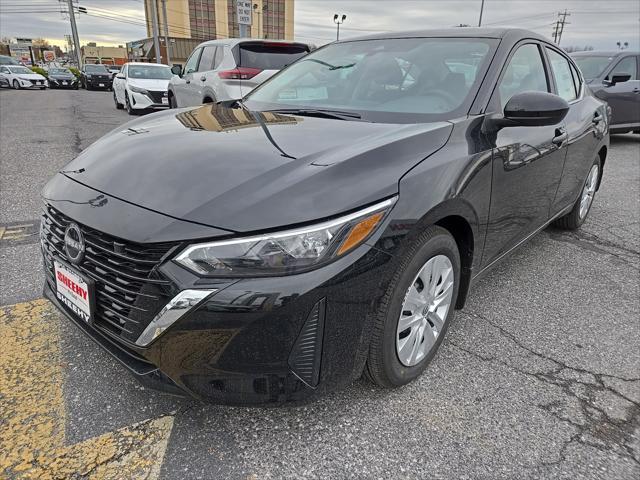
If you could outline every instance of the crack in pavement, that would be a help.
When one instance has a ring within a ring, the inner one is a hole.
[[[612,453],[629,460],[640,467],[640,455],[632,445],[633,440],[637,442],[636,431],[640,429],[640,403],[605,383],[606,378],[624,382],[640,382],[640,378],[630,378],[595,372],[583,368],[571,366],[557,359],[537,351],[526,345],[512,333],[485,317],[474,312],[462,311],[461,314],[487,323],[496,329],[502,337],[508,339],[519,348],[540,359],[550,363],[554,366],[548,370],[531,371],[512,364],[494,355],[485,355],[471,350],[454,341],[448,341],[456,348],[484,362],[494,362],[542,383],[560,388],[567,399],[577,402],[582,419],[572,418],[571,414],[563,413],[563,409],[569,410],[570,404],[557,401],[538,405],[538,407],[558,420],[573,427],[578,431],[563,443],[558,453],[559,457],[554,461],[540,463],[540,467],[556,465],[566,461],[569,446],[576,443],[607,453]],[[598,397],[603,395],[614,396],[625,405],[623,418],[614,418],[602,407],[597,404]],[[583,379],[566,377],[567,373],[579,374]]]
[[[637,261],[640,257],[640,251],[616,243],[602,238],[597,235],[583,231],[568,232],[550,229],[546,232],[549,238],[552,240],[571,244],[579,248],[601,254],[610,255],[620,260],[632,268],[639,270],[640,268],[632,260],[632,259]],[[618,253],[610,251],[607,248],[615,249],[625,253]]]

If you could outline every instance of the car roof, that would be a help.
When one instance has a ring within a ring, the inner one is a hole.
[[[638,55],[638,52],[631,51],[627,50],[607,51],[603,50],[592,50],[588,51],[573,52],[569,54],[574,57],[600,56],[617,57],[617,56],[630,54],[634,55]]]
[[[152,66],[161,66],[170,68],[169,67],[169,66],[165,64],[156,63],[144,62],[127,62],[126,65],[133,65]]]
[[[453,28],[418,30],[380,33],[346,39],[340,42],[345,42],[375,39],[416,38],[427,38],[431,37],[446,38],[488,38],[501,39],[506,37],[527,38],[533,38],[549,42],[549,39],[541,35],[526,29],[505,27],[451,27]]]

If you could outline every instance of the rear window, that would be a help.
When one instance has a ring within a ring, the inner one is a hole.
[[[279,70],[294,62],[305,55],[309,52],[309,47],[305,45],[293,44],[261,43],[243,43],[239,45],[236,61],[239,67],[254,68],[264,70]]]

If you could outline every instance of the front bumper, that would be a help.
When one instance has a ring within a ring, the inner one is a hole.
[[[129,91],[130,102],[132,109],[143,110],[152,109],[157,110],[169,108],[167,92],[155,92],[151,93],[151,97],[141,93]],[[163,103],[162,98],[166,99],[167,103]],[[164,93],[164,98],[161,94]]]
[[[231,405],[258,405],[305,402],[325,393],[347,385],[360,375],[365,361],[373,312],[389,255],[364,245],[352,253],[357,261],[336,262],[320,270],[290,277],[247,279],[229,283],[198,306],[184,315],[146,348],[126,341],[79,319],[58,301],[50,283],[45,283],[45,296],[81,329],[129,370],[142,383],[154,389],[176,394],[184,393],[209,402]],[[170,262],[162,266],[168,276],[184,275],[181,267]],[[313,342],[313,348],[301,350],[300,342]]]
[[[46,88],[48,84],[46,80],[36,81],[26,80],[22,79],[18,79],[18,81],[23,89],[39,89]]]
[[[78,85],[78,81],[77,79],[61,80],[49,79],[49,87],[52,88],[76,88]]]
[[[98,89],[99,88],[110,89],[112,85],[112,78],[96,78],[92,77],[90,78],[86,77],[85,82],[86,86],[90,88],[94,88]]]

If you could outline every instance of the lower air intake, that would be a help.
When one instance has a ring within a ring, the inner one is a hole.
[[[298,337],[290,355],[288,363],[293,372],[305,383],[310,387],[314,387],[318,385],[319,379],[322,349],[325,312],[325,299],[321,299],[313,308],[306,320]]]

